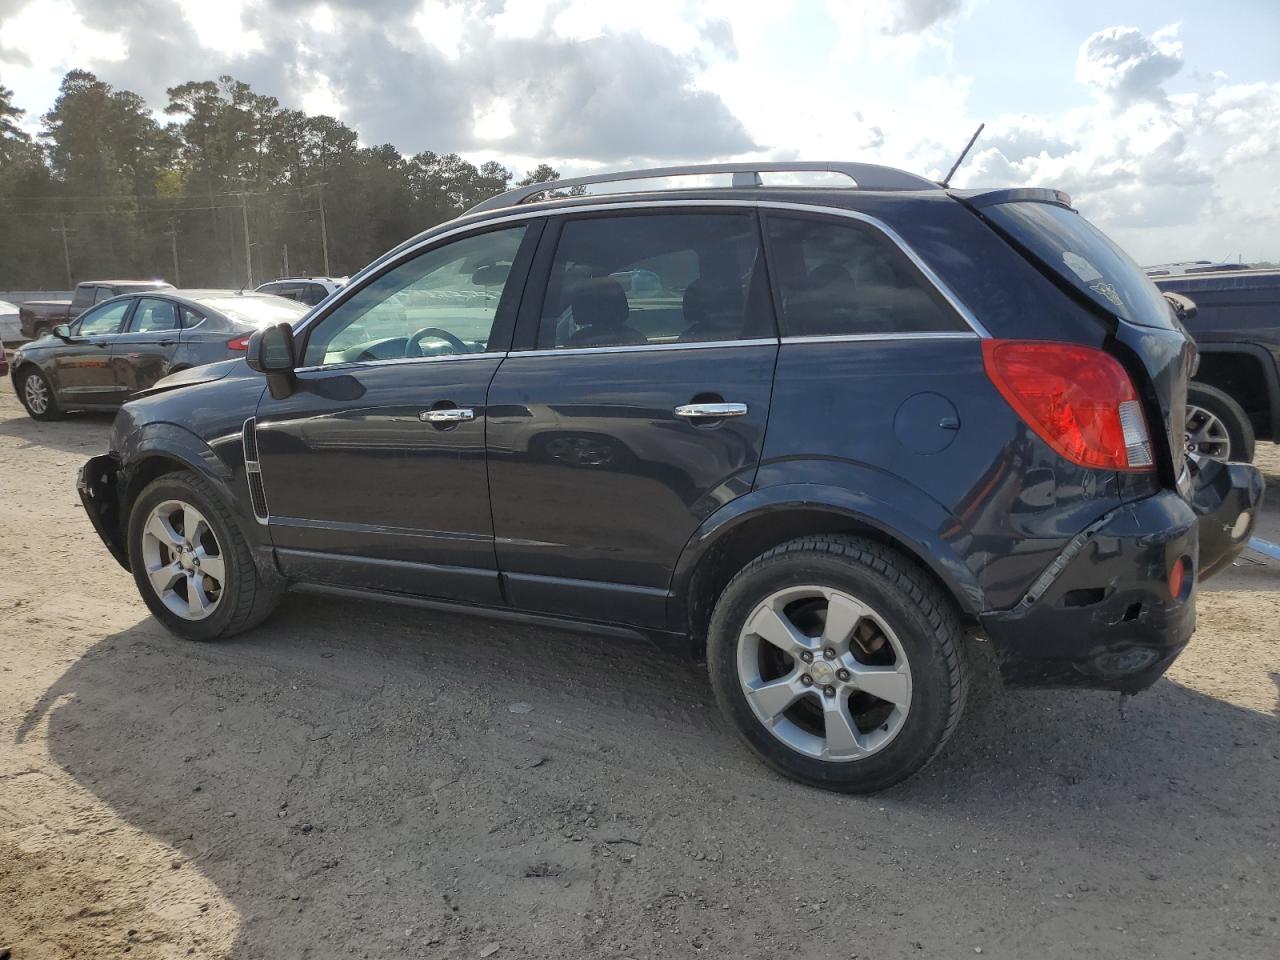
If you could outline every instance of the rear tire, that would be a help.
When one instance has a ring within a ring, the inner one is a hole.
[[[154,616],[170,631],[187,639],[202,641],[218,640],[246,631],[268,617],[280,597],[260,576],[247,541],[229,510],[207,482],[191,472],[167,473],[148,484],[132,505],[127,530],[130,567],[139,591]]]
[[[41,421],[59,420],[63,415],[51,385],[43,373],[34,365],[19,373],[18,384],[18,394],[24,407],[32,418]]]
[[[776,772],[812,786],[847,793],[877,792],[914,774],[936,756],[953,733],[963,712],[968,677],[959,618],[952,601],[910,560],[888,547],[858,537],[808,536],[778,546],[755,559],[734,577],[717,602],[708,636],[708,666],[713,689],[723,713],[755,753]]]
[[[1208,384],[1193,381],[1188,385],[1186,442],[1188,453],[1194,453],[1214,459],[1253,462],[1255,450],[1255,434],[1249,417],[1243,409],[1228,393]]]

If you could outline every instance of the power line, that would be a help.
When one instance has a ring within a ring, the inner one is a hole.
[[[103,215],[108,216],[125,216],[141,214],[164,214],[168,215],[224,209],[235,210],[241,209],[242,204],[235,204],[172,208],[159,208],[128,210],[46,211],[0,213],[0,219],[22,217],[43,217],[56,219],[62,217],[93,216]],[[319,212],[320,208],[302,208],[286,211],[286,213],[306,213]]]
[[[266,196],[275,194],[295,192],[301,194],[315,187],[315,183],[275,188],[259,191],[233,191],[180,195],[169,195],[165,196],[130,194],[90,195],[58,196],[9,195],[4,198],[10,200],[48,200],[59,201],[90,200],[157,200],[204,199],[210,197]]]

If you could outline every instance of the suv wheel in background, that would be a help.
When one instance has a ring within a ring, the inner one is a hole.
[[[47,379],[40,370],[32,366],[19,375],[18,394],[29,415],[35,419],[43,421],[55,420],[62,416],[52,388]]]
[[[261,580],[247,542],[226,507],[204,480],[190,473],[165,474],[145,487],[131,509],[127,534],[130,566],[141,594],[154,616],[169,630],[185,638],[202,641],[216,640],[247,630],[265,618],[275,606],[279,595]]]
[[[1254,456],[1255,436],[1251,422],[1242,407],[1225,392],[1208,384],[1192,381],[1188,386],[1185,440],[1187,453],[1220,460],[1252,462]]]
[[[937,755],[956,728],[962,712],[967,680],[960,621],[952,604],[914,563],[890,548],[853,536],[812,536],[785,543],[759,556],[733,578],[716,605],[708,635],[708,663],[712,684],[721,709],[750,746],[768,765],[785,775],[817,787],[852,793],[880,790],[915,773]]]

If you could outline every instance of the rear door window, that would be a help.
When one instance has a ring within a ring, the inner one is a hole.
[[[174,305],[169,301],[153,298],[140,298],[130,322],[129,330],[136,333],[154,331],[172,330],[176,325]]]
[[[769,311],[756,223],[751,213],[683,213],[603,216],[565,221],[554,256],[542,309],[538,345],[540,349],[566,349],[754,339],[776,335]]]
[[[779,301],[783,337],[874,335],[891,335],[901,333],[967,331],[964,321],[907,257],[881,230],[859,221],[783,216],[770,213],[767,218],[772,273]]]
[[[1017,201],[996,204],[983,208],[982,213],[1031,253],[1033,257],[1108,312],[1132,323],[1167,329],[1176,329],[1175,317],[1168,303],[1138,265],[1115,243],[1075,211],[1052,203]]]

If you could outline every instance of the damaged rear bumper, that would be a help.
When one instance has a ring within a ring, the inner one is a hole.
[[[995,650],[1005,681],[1011,685],[1089,687],[1134,692],[1147,688],[1161,676],[1185,646],[1195,628],[1195,584],[1227,567],[1245,547],[1261,503],[1263,486],[1261,474],[1251,465],[1203,461],[1193,470],[1190,500],[1171,490],[1124,506],[1101,518],[1074,539],[1013,609],[983,613],[980,621]]]
[[[126,569],[130,568],[123,538],[123,526],[118,488],[119,460],[112,454],[104,454],[89,459],[80,468],[77,480],[77,490],[81,501],[96,531],[112,555]]]

